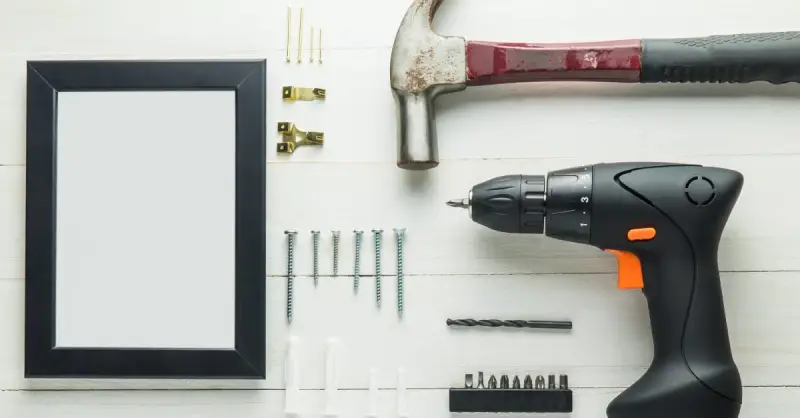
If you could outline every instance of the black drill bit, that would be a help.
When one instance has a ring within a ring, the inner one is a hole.
[[[512,383],[512,388],[515,389],[520,389],[521,387],[519,376],[515,376]]]
[[[572,321],[542,321],[520,320],[509,320],[487,319],[478,320],[474,319],[447,319],[446,324],[450,326],[479,327],[491,327],[495,328],[499,327],[520,328],[555,329],[563,329],[567,330],[572,329]]]
[[[534,388],[533,381],[530,375],[526,375],[525,379],[524,380],[524,389],[532,389]]]
[[[488,381],[488,389],[497,389],[497,385],[498,386],[496,377],[493,375],[491,375]]]

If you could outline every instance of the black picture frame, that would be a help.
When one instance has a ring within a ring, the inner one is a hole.
[[[26,245],[25,336],[25,377],[136,378],[265,379],[266,359],[265,323],[266,255],[266,60],[240,60],[236,61],[28,61],[27,67]],[[56,173],[58,93],[70,91],[140,91],[212,90],[234,90],[236,96],[235,147],[235,349],[223,350],[191,349],[85,348],[61,348],[55,346],[56,320]]]

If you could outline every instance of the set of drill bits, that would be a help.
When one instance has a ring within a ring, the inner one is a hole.
[[[397,304],[398,317],[402,318],[404,309],[404,244],[406,228],[394,228],[396,256]],[[285,230],[288,240],[287,293],[287,320],[290,325],[293,318],[294,284],[295,275],[294,268],[296,242],[298,231],[294,230]],[[374,247],[375,265],[375,290],[376,306],[380,309],[382,302],[382,255],[383,229],[372,229]],[[354,293],[358,293],[361,275],[361,255],[364,237],[364,230],[354,230],[354,244],[353,285]],[[320,247],[321,233],[317,230],[311,230],[313,266],[312,275],[315,288],[319,284],[320,272]],[[339,277],[339,260],[341,232],[336,230],[331,232],[332,244],[332,277]]]
[[[466,374],[464,388],[451,388],[449,395],[450,412],[529,413],[564,412],[572,412],[572,392],[569,388],[568,376],[564,374],[560,375],[557,383],[555,374],[550,374],[545,382],[544,375],[538,375],[535,379],[530,375],[526,375],[522,381],[518,375],[510,379],[508,375],[502,375],[499,380],[492,374],[484,384],[484,372],[479,372],[476,381],[473,374]]]
[[[308,50],[310,63],[315,63],[315,51],[316,53],[316,63],[323,64],[322,49],[322,29],[317,27],[315,32],[315,26],[310,26],[310,45]],[[303,63],[303,47],[304,29],[303,25],[304,13],[304,8],[300,6],[299,13],[299,22],[297,48],[296,63]],[[292,9],[290,5],[287,9],[287,24],[286,47],[286,62],[290,64],[291,60],[292,22]],[[316,37],[316,50],[315,47],[315,33]]]

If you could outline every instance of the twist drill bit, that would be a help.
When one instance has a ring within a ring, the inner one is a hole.
[[[515,376],[512,383],[512,388],[515,389],[520,389],[521,387],[521,383],[519,377],[520,376]]]
[[[491,327],[495,328],[499,327],[520,328],[553,329],[572,329],[572,321],[540,321],[516,320],[480,319],[482,320],[470,319],[447,319],[447,326],[482,327]]]

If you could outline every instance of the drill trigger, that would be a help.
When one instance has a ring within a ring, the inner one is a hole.
[[[618,289],[643,289],[644,287],[642,268],[638,256],[631,252],[618,250],[612,250],[608,249],[603,251],[605,251],[615,255],[618,262]]]

